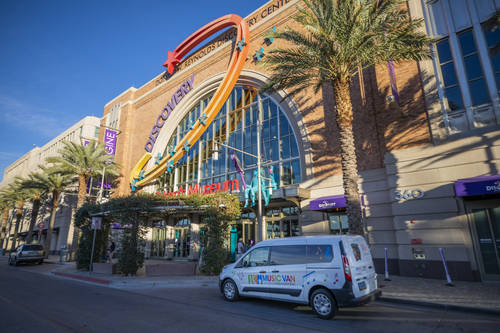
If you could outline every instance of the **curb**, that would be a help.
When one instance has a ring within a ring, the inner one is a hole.
[[[469,312],[483,314],[496,315],[500,315],[500,309],[487,308],[479,307],[474,307],[470,306],[449,304],[421,301],[406,299],[395,298],[393,297],[380,296],[377,301],[393,303],[400,304],[404,304],[421,306],[434,308],[444,310],[449,310],[465,312]]]
[[[53,275],[60,276],[75,279],[84,281],[89,282],[91,282],[106,285],[110,285],[111,281],[97,278],[81,276],[79,275],[72,274],[60,272],[52,272]]]

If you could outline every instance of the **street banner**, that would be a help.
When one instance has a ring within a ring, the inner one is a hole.
[[[107,128],[105,129],[104,138],[106,154],[109,155],[115,155],[116,150],[116,146],[117,132],[113,130]]]

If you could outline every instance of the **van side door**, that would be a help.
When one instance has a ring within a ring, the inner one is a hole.
[[[237,278],[240,282],[240,293],[244,295],[262,297],[268,297],[266,288],[268,287],[269,283],[267,276],[268,272],[270,272],[269,259],[270,247],[258,247],[253,249],[243,257],[238,266],[241,264],[241,268],[238,269]]]
[[[302,245],[283,245],[271,246],[270,261],[271,269],[270,276],[269,291],[274,299],[294,301],[295,302],[302,302],[303,282],[303,277],[306,273],[306,244]]]

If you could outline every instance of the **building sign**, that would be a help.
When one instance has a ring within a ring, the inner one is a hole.
[[[203,185],[201,186],[197,184],[193,186],[191,185],[188,186],[187,191],[181,185],[178,190],[174,192],[158,192],[155,194],[166,196],[166,197],[171,196],[177,196],[186,194],[190,195],[195,194],[200,194],[205,195],[218,192],[235,192],[239,191],[239,182],[236,178],[232,180],[228,180],[223,182],[215,183],[208,185]]]
[[[115,131],[107,128],[105,129],[104,138],[106,154],[109,155],[115,155],[116,149],[117,131]]]
[[[496,194],[500,193],[500,175],[495,175],[491,176],[484,176],[466,179],[460,179],[455,182],[455,186],[456,196],[460,197],[469,196],[485,195],[492,194]]]
[[[323,197],[313,200],[310,203],[310,210],[323,210],[335,208],[342,208],[346,207],[346,200],[344,195],[334,195],[336,196],[331,196]]]
[[[236,40],[237,30],[233,28],[231,28],[207,44],[190,56],[184,61],[178,65],[177,70],[179,71],[187,67],[221,47],[227,45],[228,43]],[[296,1],[292,0],[276,0],[267,6],[249,16],[245,20],[250,28],[257,23],[268,17],[273,15],[289,5],[291,3]]]
[[[145,146],[145,150],[150,153],[152,152],[155,142],[159,134],[161,129],[168,118],[177,105],[184,97],[184,96],[194,88],[194,73],[191,77],[186,79],[172,96],[170,101],[165,105],[157,119],[153,127]]]

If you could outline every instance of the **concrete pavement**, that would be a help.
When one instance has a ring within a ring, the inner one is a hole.
[[[379,286],[382,291],[381,301],[404,304],[427,306],[438,308],[500,315],[500,282],[472,282],[454,281],[455,287],[446,287],[446,281],[442,280],[395,276],[391,276],[391,281],[384,281],[383,276],[379,276]],[[49,258],[44,265],[27,265],[22,267],[31,271],[59,277],[79,280],[84,282],[97,284],[119,289],[175,288],[198,287],[216,287],[218,283],[218,276],[191,275],[177,276],[159,276],[151,277],[143,276],[127,277],[116,275],[84,272],[76,270],[74,263],[59,263],[59,257],[54,256]],[[7,256],[2,256],[0,260],[6,261]]]

